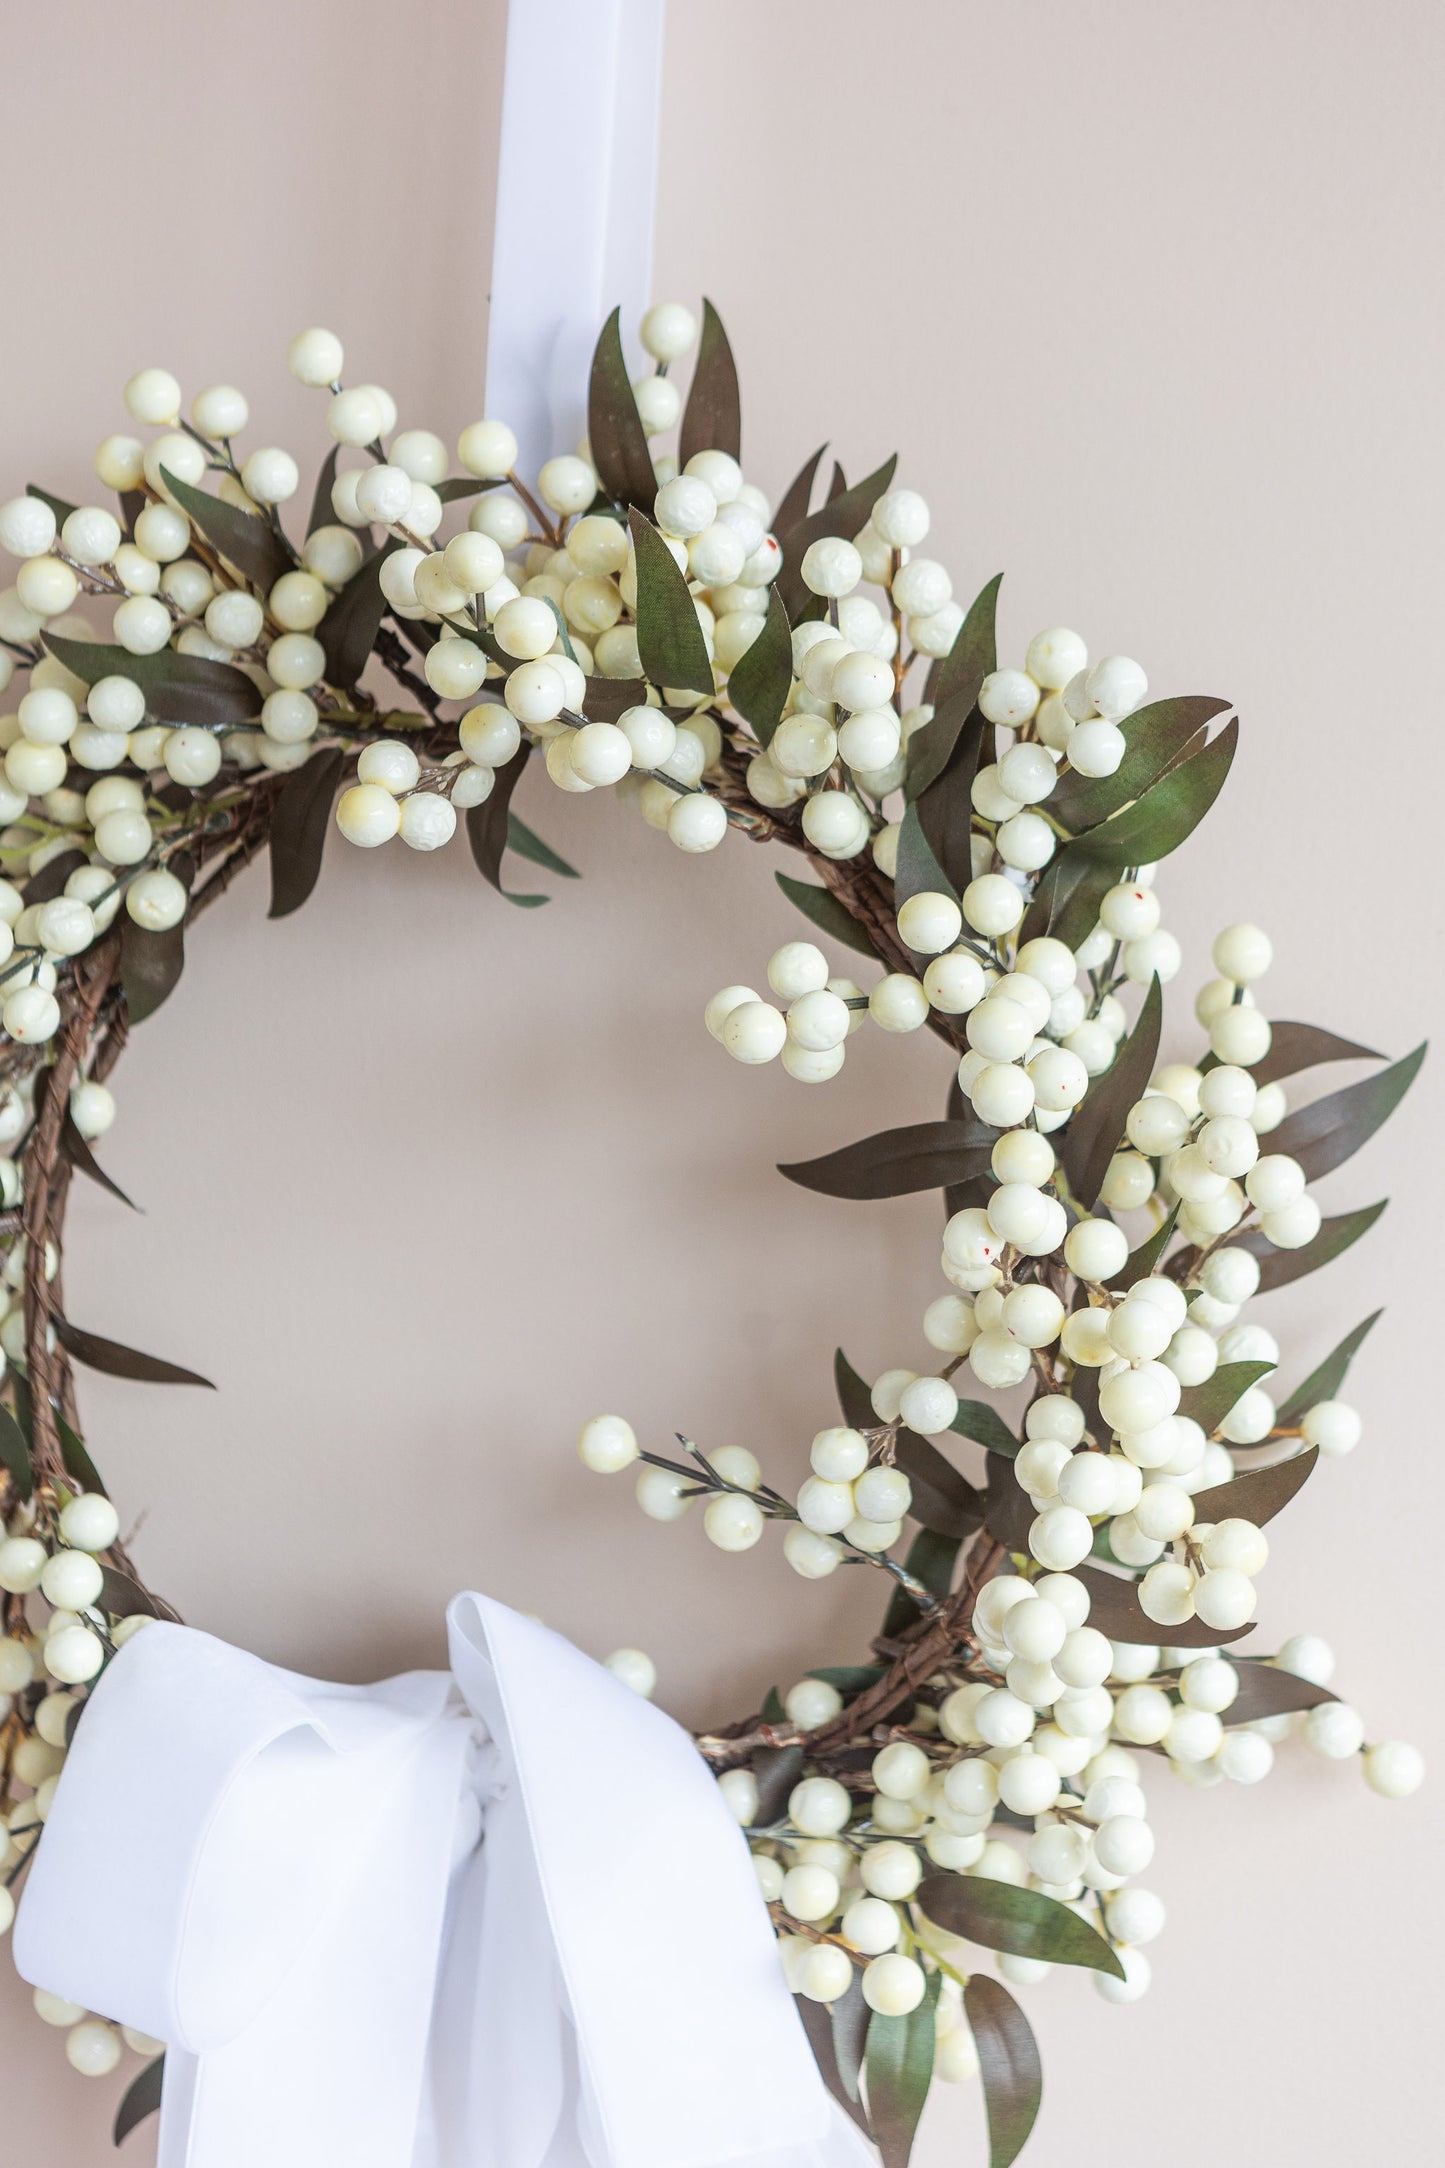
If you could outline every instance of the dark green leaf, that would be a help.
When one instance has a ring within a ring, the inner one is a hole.
[[[363,673],[388,606],[380,587],[380,570],[383,560],[402,544],[392,536],[372,555],[366,559],[332,601],[315,631],[326,655],[326,683],[337,690],[352,690]]]
[[[646,704],[647,685],[644,679],[613,679],[596,676],[587,678],[584,711],[588,720],[615,722],[630,707]]]
[[[120,1618],[142,1615],[175,1621],[178,1617],[170,1605],[145,1588],[130,1575],[115,1568],[105,1568],[98,1607],[111,1617]]]
[[[143,928],[127,915],[122,922],[121,945],[121,979],[130,1023],[134,1025],[153,1014],[171,994],[184,969],[184,920],[163,932]]]
[[[73,1359],[103,1373],[140,1382],[191,1384],[215,1390],[211,1381],[186,1369],[83,1330],[57,1315],[54,1320],[57,1339]]]
[[[311,895],[320,873],[335,793],[344,763],[344,754],[338,746],[321,749],[286,777],[274,805],[269,836],[271,880],[270,918],[279,919],[298,909]]]
[[[703,322],[698,355],[681,424],[678,458],[682,466],[699,451],[718,450],[740,459],[740,395],[736,365],[722,321],[712,302],[704,297]]]
[[[989,1533],[1011,1553],[1027,1554],[1028,1536],[1036,1513],[1031,1500],[1018,1483],[1012,1464],[1018,1449],[1016,1441],[1011,1440],[1012,1452],[1005,1454],[988,1450],[986,1456],[987,1486],[985,1497],[985,1525]]]
[[[822,1667],[810,1670],[804,1675],[831,1685],[838,1691],[845,1703],[875,1684],[885,1673],[882,1665],[858,1665]]]
[[[827,502],[831,503],[847,491],[847,478],[841,463],[835,459],[827,493]]]
[[[513,757],[496,771],[496,781],[490,796],[480,804],[467,809],[465,816],[468,837],[474,860],[484,877],[505,899],[525,908],[532,908],[549,900],[546,896],[513,894],[503,887],[500,872],[503,855],[510,838],[510,800],[529,756],[531,747],[525,739]]]
[[[141,2123],[160,2109],[164,2060],[163,2054],[147,2065],[129,2086],[117,2111],[113,2128],[113,2142],[117,2147]]]
[[[786,1711],[777,1687],[770,1687],[763,1701],[761,1712],[761,1719],[765,1724],[780,1725],[786,1721]]]
[[[1207,1437],[1211,1437],[1247,1390],[1276,1367],[1270,1362],[1254,1360],[1224,1363],[1218,1366],[1209,1378],[1197,1386],[1185,1387],[1181,1392],[1177,1413],[1198,1422]]]
[[[850,2105],[856,2108],[861,2101],[861,2089],[866,2042],[871,2013],[861,1991],[861,1975],[856,1972],[847,1990],[831,2007],[833,2046],[837,2069]],[[859,2111],[855,2117],[866,2130],[866,2117]]]
[[[575,879],[580,877],[575,869],[523,823],[515,812],[508,808],[507,845],[520,856],[562,877]]]
[[[797,880],[777,871],[775,878],[783,893],[823,933],[840,944],[875,961],[876,953],[861,923],[853,917],[831,891]]]
[[[964,1179],[988,1166],[991,1145],[980,1124],[937,1121],[915,1124],[875,1134],[811,1161],[779,1164],[778,1171],[798,1185],[826,1195],[854,1199],[886,1198],[937,1188]]]
[[[1117,1050],[1111,1069],[1090,1080],[1086,1097],[1074,1111],[1062,1137],[1060,1156],[1073,1196],[1086,1213],[1093,1208],[1116,1150],[1124,1139],[1126,1121],[1131,1108],[1143,1095],[1156,1065],[1162,1019],[1162,990],[1157,975],[1151,979],[1136,1025]]]
[[[85,853],[78,849],[64,849],[51,858],[23,884],[22,893],[26,906],[51,900],[63,893],[71,874],[89,862]]]
[[[1086,1967],[1123,1979],[1123,1967],[1109,1943],[1065,1904],[1041,1893],[980,1876],[949,1874],[928,1875],[921,1883],[917,1900],[926,1916],[945,1931],[992,1950],[1048,1962]]]
[[[336,479],[339,445],[334,445],[318,472],[307,528],[308,539],[320,529],[338,523],[332,500],[332,493]]]
[[[907,806],[902,819],[898,841],[895,880],[895,896],[897,908],[917,893],[941,892],[958,902],[958,890],[939,864],[922,826],[917,803]]]
[[[823,536],[837,536],[851,541],[867,522],[875,502],[889,489],[897,462],[896,454],[872,474],[784,532],[780,526],[774,529],[786,556],[777,584],[791,623],[799,623],[799,609],[808,594],[801,577],[801,561],[811,543]]]
[[[1126,740],[1126,751],[1119,768],[1111,777],[1089,777],[1072,770],[1061,777],[1048,801],[1048,811],[1072,836],[1094,827],[1140,797],[1200,741],[1208,723],[1231,706],[1229,702],[1205,696],[1189,696],[1152,703],[1137,710],[1119,726]]]
[[[924,697],[938,709],[961,694],[972,708],[983,679],[997,668],[996,622],[997,601],[1003,573],[990,579],[974,600],[948,654],[935,663],[930,671]],[[910,796],[916,794],[910,773]]]
[[[1278,1410],[1277,1420],[1282,1425],[1296,1425],[1304,1414],[1319,1402],[1337,1397],[1354,1356],[1383,1312],[1378,1309],[1357,1325]]]
[[[1110,1283],[1111,1292],[1122,1293],[1156,1271],[1175,1231],[1181,1205],[1177,1201],[1155,1233],[1130,1254],[1116,1279]]]
[[[974,738],[981,738],[982,720],[976,706],[976,697],[965,687],[937,706],[930,721],[915,731],[908,745],[908,771],[904,793],[909,801],[920,798],[948,769],[966,727],[972,725]],[[977,745],[973,756],[976,764]]]
[[[854,2092],[851,2096],[840,2065],[839,2048],[839,2014],[847,1999],[830,2007],[808,1997],[799,1996],[794,1999],[797,2011],[825,2085],[847,2115],[868,2136],[866,2115],[856,2095],[856,2067],[853,2074]],[[858,1989],[856,1974],[848,1994],[856,1992],[865,2022],[869,2014]]]
[[[1258,1229],[1251,1229],[1230,1240],[1240,1247],[1246,1248],[1260,1259],[1260,1291],[1269,1291],[1326,1266],[1369,1231],[1385,1209],[1389,1199],[1382,1199],[1374,1205],[1324,1220],[1316,1237],[1308,1244],[1293,1250],[1276,1249]]]
[[[636,631],[640,661],[649,680],[660,688],[712,693],[713,676],[700,621],[685,577],[657,529],[635,508],[629,517],[636,557],[637,581]]]
[[[932,1441],[904,1428],[897,1436],[895,1448],[896,1465],[909,1477],[913,1492],[910,1517],[940,1536],[961,1539],[977,1531],[983,1520],[983,1502],[971,1483],[949,1462]]]
[[[1165,1627],[1150,1619],[1140,1606],[1136,1583],[1086,1564],[1072,1569],[1090,1594],[1089,1623],[1112,1640],[1149,1645],[1163,1642],[1180,1647],[1219,1647],[1244,1637],[1254,1629],[1252,1623],[1227,1631],[1210,1628],[1197,1617]],[[1201,1521],[1215,1516],[1205,1514],[1196,1499],[1196,1517]]]
[[[772,531],[778,538],[785,538],[807,516],[817,470],[827,446],[821,446],[803,466],[785,492],[774,514]]]
[[[1286,1020],[1273,1023],[1270,1049],[1251,1072],[1259,1086],[1281,1080],[1317,1064],[1346,1059],[1384,1059],[1378,1051],[1344,1039],[1319,1027]]]
[[[1307,1180],[1315,1181],[1342,1164],[1378,1130],[1402,1099],[1424,1061],[1427,1045],[1423,1042],[1413,1052],[1387,1068],[1293,1112],[1267,1136],[1266,1151],[1290,1155],[1303,1167]]]
[[[29,1443],[16,1417],[7,1406],[0,1405],[0,1463],[9,1473],[17,1496],[22,1503],[28,1502],[33,1494],[33,1473]]]
[[[1019,1452],[1019,1442],[1001,1416],[989,1405],[971,1400],[960,1400],[957,1414],[950,1427],[956,1433],[981,1444],[991,1452],[1010,1460]]]
[[[1021,941],[1047,934],[1075,950],[1080,947],[1095,927],[1104,894],[1115,884],[1118,868],[1086,856],[1075,845],[1062,851],[1046,870],[1020,931]]]
[[[907,1571],[934,1595],[941,1598],[949,1593],[961,1544],[960,1539],[941,1536],[927,1527],[921,1527],[911,1544],[905,1559]],[[901,1634],[919,1615],[919,1608],[902,1585],[894,1587],[883,1625],[884,1636],[891,1638]]]
[[[1192,833],[1213,803],[1225,781],[1237,745],[1238,721],[1233,718],[1209,744],[1170,770],[1129,807],[1076,840],[1071,848],[1115,868],[1151,863],[1168,856]]]
[[[126,1193],[100,1166],[93,1154],[87,1141],[78,1130],[68,1107],[62,1122],[61,1146],[72,1165],[133,1210],[138,1209]]]
[[[86,1492],[109,1495],[82,1439],[58,1412],[55,1417],[56,1427],[61,1446],[63,1463],[69,1476]]]
[[[296,559],[268,520],[244,511],[172,475],[164,467],[160,470],[168,490],[193,524],[224,559],[234,566],[247,581],[266,594],[281,576],[295,567]]]
[[[50,508],[56,519],[57,525],[61,525],[77,507],[32,483],[27,486],[25,494],[44,503]]]
[[[1285,1507],[1308,1480],[1318,1460],[1318,1448],[1311,1448],[1274,1465],[1252,1471],[1226,1483],[1194,1494],[1195,1520],[1201,1523],[1240,1517],[1262,1526]]]
[[[878,1419],[872,1407],[870,1388],[848,1361],[842,1349],[837,1348],[834,1359],[834,1376],[835,1388],[845,1424],[856,1429],[868,1429],[877,1425]]]
[[[1022,2009],[1004,1987],[984,1973],[973,1973],[964,1992],[964,2012],[977,2048],[989,2133],[989,2168],[1011,2168],[1032,2131],[1041,2104],[1042,2068],[1034,2036]]]
[[[1221,1715],[1226,1726],[1254,1723],[1275,1716],[1305,1710],[1339,1698],[1328,1689],[1296,1676],[1265,1660],[1234,1658],[1233,1663],[1239,1679],[1239,1689],[1235,1699]]]
[[[588,396],[588,438],[592,460],[604,488],[616,502],[637,507],[651,515],[657,484],[647,438],[639,415],[621,343],[620,309],[614,309],[602,330],[593,356]]]
[[[754,1753],[750,1766],[758,1787],[759,1797],[758,1818],[759,1826],[769,1826],[783,1816],[791,1791],[803,1774],[804,1756],[801,1746],[760,1748]],[[786,1722],[780,1702],[775,1717],[769,1716],[765,1705],[763,1716],[765,1722]]]
[[[505,477],[483,479],[470,476],[448,478],[436,485],[437,495],[444,504],[460,501],[504,486]]]
[[[872,2134],[885,2168],[907,2168],[913,2140],[932,2078],[936,2033],[936,2009],[943,1976],[935,1970],[927,1975],[927,1987],[919,2006],[906,2016],[890,2016],[874,2011],[868,2026],[865,2059],[865,2083]]]
[[[762,745],[770,745],[792,685],[792,640],[786,611],[775,587],[769,591],[767,614],[762,629],[752,644],[735,663],[728,677],[727,697],[734,710],[750,724]]]
[[[126,676],[138,684],[145,695],[147,715],[152,721],[206,725],[235,725],[259,713],[263,695],[243,670],[207,658],[182,654],[167,647],[152,655],[136,655],[119,646],[77,641],[46,632],[44,645],[65,667],[89,686],[108,675]]]

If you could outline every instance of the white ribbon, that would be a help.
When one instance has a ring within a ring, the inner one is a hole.
[[[321,1683],[277,1668],[194,1630],[158,1623],[131,1640],[102,1677],[76,1735],[19,1912],[14,1955],[23,1977],[168,2042],[159,2168],[794,2168],[858,2168],[874,2156],[825,2092],[784,1982],[745,1843],[686,1733],[558,1636],[483,1596],[460,1595],[448,1610],[451,1672],[413,1672],[368,1688]]]

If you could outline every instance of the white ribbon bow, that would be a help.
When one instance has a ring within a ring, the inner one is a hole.
[[[279,1669],[194,1630],[158,1623],[129,1642],[96,1688],[66,1765],[15,1928],[15,1960],[25,1978],[168,2042],[159,2168],[792,2168],[862,2168],[874,2155],[824,2089],[784,1982],[744,1841],[686,1733],[558,1636],[483,1596],[461,1595],[448,1610],[451,1673],[413,1672],[368,1688],[326,1684]]]

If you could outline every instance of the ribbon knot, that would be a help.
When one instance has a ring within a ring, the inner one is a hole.
[[[450,1672],[412,1672],[367,1688],[330,1684],[287,1672],[190,1629],[159,1623],[129,1642],[98,1684],[67,1763],[15,1927],[15,1960],[24,1977],[168,2042],[158,2168],[317,2168],[777,2168],[857,2168],[873,2155],[825,2093],[783,1981],[746,1847],[686,1733],[557,1636],[482,1596],[461,1595],[448,1610]]]

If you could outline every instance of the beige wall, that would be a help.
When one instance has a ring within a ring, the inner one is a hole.
[[[770,1549],[725,1561],[691,1528],[658,1530],[574,1464],[578,1418],[617,1405],[659,1442],[676,1428],[763,1445],[785,1474],[830,1408],[829,1355],[840,1338],[864,1367],[918,1357],[917,1313],[936,1290],[932,1204],[834,1205],[787,1188],[770,1165],[939,1107],[945,1080],[933,1045],[866,1045],[827,1092],[732,1068],[700,1028],[702,1001],[796,929],[749,845],[690,863],[617,809],[530,784],[525,811],[587,876],[537,915],[513,913],[478,882],[460,845],[437,860],[332,851],[314,905],[274,927],[256,876],[196,932],[187,982],[127,1054],[107,1162],[147,1216],[83,1190],[68,1248],[72,1314],[212,1374],[217,1396],[88,1385],[86,1422],[153,1577],[195,1621],[297,1665],[359,1677],[436,1657],[443,1599],[469,1583],[541,1612],[599,1654],[626,1640],[654,1649],[675,1712],[719,1716],[810,1663],[863,1652],[874,1605],[855,1579],[804,1589]],[[748,467],[777,489],[825,433],[855,473],[897,446],[963,591],[1004,565],[1004,648],[1057,621],[1143,659],[1157,688],[1230,693],[1247,727],[1228,800],[1164,881],[1167,921],[1186,943],[1176,1043],[1216,925],[1249,914],[1278,936],[1269,1005],[1403,1052],[1439,1008],[1438,802],[1439,13],[1424,3],[1039,6],[743,0],[722,11],[677,0],[667,50],[657,290],[717,299],[745,371]],[[33,478],[76,492],[132,367],[162,359],[189,385],[231,376],[252,394],[258,430],[317,457],[319,415],[283,376],[282,343],[303,321],[331,322],[412,420],[452,431],[479,410],[501,8],[266,0],[221,13],[160,0],[135,21],[101,7],[7,24],[5,493]],[[1417,2152],[1440,1919],[1429,1801],[1385,1806],[1347,1769],[1290,1758],[1261,1792],[1158,1786],[1158,1886],[1172,1912],[1148,2002],[1116,2012],[1069,1976],[1030,1992],[1049,2078],[1034,2160],[1303,2162],[1315,2168]],[[1263,1641],[1304,1625],[1328,1633],[1375,1732],[1438,1741],[1435,1629],[1441,1451],[1415,1343],[1438,1327],[1425,1118],[1436,1077],[1330,1197],[1396,1196],[1386,1231],[1302,1295],[1270,1299],[1294,1378],[1378,1301],[1391,1306],[1356,1374],[1368,1442],[1321,1474],[1282,1527],[1264,1586]],[[0,2130],[66,2168],[107,2159],[105,2087],[87,2088],[0,1973]],[[922,2168],[983,2157],[976,2096],[932,2109]]]

